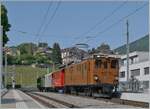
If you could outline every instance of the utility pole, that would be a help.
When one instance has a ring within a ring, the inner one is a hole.
[[[19,73],[20,77],[20,85],[22,89],[23,84],[22,83],[22,78],[23,80],[22,76],[22,72]]]
[[[0,34],[0,108],[1,106],[1,98],[2,94],[1,96],[2,88],[2,67],[3,63],[2,59],[3,61],[2,55],[3,57],[3,27],[1,25],[0,30],[1,34],[0,32],[1,36]]]
[[[126,57],[127,63],[127,81],[129,81],[129,27],[128,29],[129,26],[128,19],[126,23],[127,29],[127,34],[126,32],[127,38],[126,36],[127,40],[126,47],[127,59]]]
[[[53,62],[53,71],[55,71],[55,64]]]
[[[5,52],[4,50],[5,56],[5,86],[7,89],[7,47],[5,45]]]
[[[13,65],[13,69],[12,80],[12,87],[14,90],[15,86],[15,65]]]

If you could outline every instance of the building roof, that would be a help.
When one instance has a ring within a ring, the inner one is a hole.
[[[76,47],[69,47],[71,48],[66,48],[61,50],[62,52],[69,51],[67,50],[72,51],[78,51],[87,52],[83,50]]]
[[[141,51],[143,52],[139,51],[135,51],[130,53],[129,52],[129,57],[131,57],[138,56],[142,54],[146,56],[150,53],[149,52],[145,52]],[[121,59],[125,59],[127,56],[128,55],[125,54],[121,55]]]

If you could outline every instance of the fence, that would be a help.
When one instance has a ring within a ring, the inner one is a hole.
[[[128,92],[139,93],[143,93],[147,91],[146,84],[145,86],[145,81],[140,81],[137,79],[133,77],[127,82],[120,82],[119,85],[119,91],[124,92]]]

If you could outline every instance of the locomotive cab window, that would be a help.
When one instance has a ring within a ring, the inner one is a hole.
[[[95,60],[95,68],[100,68],[101,66],[101,62],[102,64],[101,60]]]
[[[112,60],[111,63],[111,68],[117,68],[118,62],[117,60]]]

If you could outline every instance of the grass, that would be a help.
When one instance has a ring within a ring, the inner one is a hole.
[[[16,84],[21,85],[23,87],[36,87],[37,85],[37,79],[38,77],[43,75],[47,73],[47,69],[45,68],[34,68],[30,66],[14,66],[16,67],[12,66],[8,66],[7,70],[8,74],[6,78],[7,78],[7,84],[12,84],[12,75],[14,71],[15,73],[15,78]]]

